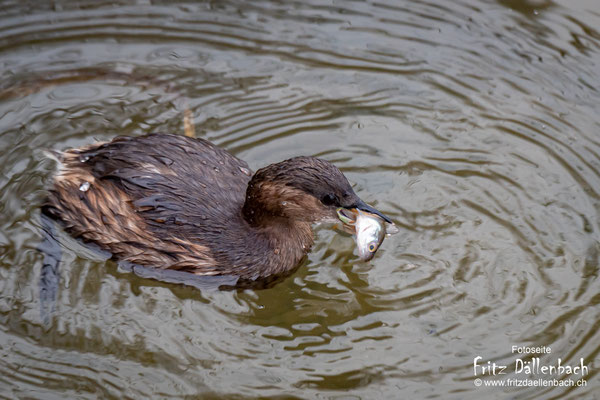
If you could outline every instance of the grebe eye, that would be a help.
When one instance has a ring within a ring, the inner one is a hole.
[[[374,243],[370,243],[372,244],[369,244],[368,248],[370,252],[374,252],[376,249],[376,245]]]
[[[321,200],[324,205],[328,205],[326,206],[332,205],[338,202],[338,200],[336,196],[332,194],[326,194]]]

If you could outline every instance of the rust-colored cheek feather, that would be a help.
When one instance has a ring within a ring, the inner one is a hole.
[[[61,165],[43,208],[44,213],[60,221],[70,234],[111,252],[115,259],[157,268],[184,270],[200,275],[233,275],[252,280],[292,271],[311,248],[314,240],[310,223],[334,218],[337,204],[321,202],[324,195],[329,199],[344,199],[348,204],[358,200],[345,177],[336,167],[326,161],[310,157],[296,157],[261,169],[254,176],[245,162],[204,140],[165,134],[135,137],[117,137],[113,141],[65,151],[59,158]]]

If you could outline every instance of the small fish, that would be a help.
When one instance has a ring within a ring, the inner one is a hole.
[[[373,214],[364,212],[357,209],[357,215],[355,223],[356,240],[359,257],[364,261],[368,261],[372,259],[385,237],[386,233],[386,225],[383,219]]]
[[[339,218],[342,222],[341,230],[347,233],[355,235],[359,257],[364,261],[368,261],[372,259],[386,236],[390,236],[399,232],[399,230],[394,223],[388,223],[378,216],[374,214],[354,208],[350,209],[340,208],[337,210]]]

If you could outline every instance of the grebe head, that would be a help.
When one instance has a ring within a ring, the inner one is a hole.
[[[368,205],[355,194],[347,179],[339,169],[328,161],[312,157],[302,157],[293,158],[262,168],[255,173],[248,185],[243,212],[245,219],[252,225],[260,226],[274,219],[285,219],[293,221],[318,222],[347,222],[343,216],[338,211],[342,209],[359,209],[379,216],[387,222],[391,223],[390,219],[374,208]]]

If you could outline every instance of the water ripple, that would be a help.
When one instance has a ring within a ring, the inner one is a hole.
[[[502,396],[505,392],[473,387],[472,361],[476,355],[513,365],[512,344],[552,347],[542,361],[575,363],[582,357],[593,366],[586,388],[513,388],[518,398],[581,398],[595,394],[598,357],[598,298],[600,153],[597,67],[600,55],[599,14],[582,3],[459,0],[454,2],[348,2],[333,4],[309,1],[286,4],[267,0],[249,2],[232,1],[205,3],[75,1],[41,4],[6,1],[0,5],[0,146],[10,150],[0,154],[0,383],[8,397],[82,398],[209,397],[333,397],[351,394],[361,398],[474,398]],[[316,155],[337,163],[360,196],[394,218],[402,232],[387,239],[372,264],[358,263],[351,238],[317,227],[316,244],[305,265],[287,279],[265,290],[215,291],[159,282],[121,270],[104,256],[61,235],[62,260],[55,307],[49,323],[43,321],[38,290],[42,266],[39,208],[55,165],[41,156],[43,148],[67,148],[114,137],[159,132],[184,133],[183,114],[191,115],[197,136],[205,137],[248,161],[253,169],[300,154]]]

